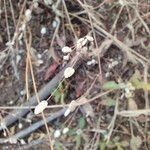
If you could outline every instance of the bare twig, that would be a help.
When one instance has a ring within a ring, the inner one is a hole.
[[[45,124],[45,121],[44,120],[40,120],[42,121],[39,121],[24,129],[19,132],[11,137],[6,139],[5,138],[1,139],[0,138],[0,143],[4,143],[9,142],[10,138],[16,140],[20,139],[28,135],[36,130]],[[59,117],[63,115],[66,110],[66,108],[64,108],[60,110],[55,113],[54,113],[50,116],[46,118],[46,124],[47,123],[48,123]]]

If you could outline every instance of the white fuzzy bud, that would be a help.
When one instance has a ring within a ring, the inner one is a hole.
[[[56,138],[60,137],[61,133],[60,130],[56,130],[54,133],[54,137]]]
[[[62,132],[64,133],[62,134],[66,134],[69,130],[69,128],[65,127],[67,128],[64,128]]]
[[[43,112],[44,109],[48,106],[48,102],[46,101],[42,101],[35,107],[34,114],[36,115],[42,112]]]
[[[66,46],[62,48],[62,52],[64,53],[68,53],[72,52],[72,49],[70,47]]]
[[[70,67],[69,67],[65,69],[64,73],[64,77],[67,78],[71,77],[75,72],[74,68]]]

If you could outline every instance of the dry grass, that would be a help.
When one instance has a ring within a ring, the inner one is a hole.
[[[22,98],[21,96],[22,101],[15,103],[11,106],[5,103],[4,99],[0,99],[0,110],[1,126],[6,114],[12,113],[9,110],[19,109],[34,109],[36,106],[21,106],[23,102],[27,101],[34,93],[39,104],[40,101],[38,91],[44,84],[43,72],[54,62],[60,58],[59,67],[58,69],[61,70],[65,64],[62,60],[62,55],[60,49],[67,44],[74,49],[71,59],[70,66],[74,67],[81,59],[82,65],[77,70],[73,78],[61,80],[57,87],[46,99],[50,103],[46,110],[40,115],[44,121],[46,132],[42,127],[42,131],[37,131],[24,139],[28,141],[33,135],[33,139],[48,137],[48,142],[51,149],[89,149],[93,150],[100,149],[104,146],[104,150],[113,148],[118,149],[119,145],[122,149],[131,148],[149,149],[150,145],[149,141],[150,135],[150,108],[149,89],[142,89],[133,91],[132,101],[129,105],[130,98],[125,97],[124,89],[112,89],[106,90],[102,88],[108,81],[114,81],[117,83],[128,83],[136,71],[142,73],[136,78],[140,78],[140,82],[149,85],[150,77],[149,73],[150,63],[149,41],[150,37],[150,4],[148,0],[135,1],[131,0],[106,0],[102,1],[80,0],[72,1],[58,0],[50,5],[41,1],[38,2],[38,7],[35,6],[35,2],[27,1],[29,0],[22,1],[17,5],[11,1],[0,0],[1,9],[0,17],[4,25],[0,24],[0,28],[5,26],[4,34],[0,35],[0,41],[3,45],[0,51],[0,70],[1,74],[0,81],[4,82],[8,78],[9,83],[14,81],[18,82],[21,81],[26,93]],[[76,109],[68,117],[61,119],[59,123],[49,126],[46,120],[48,115],[53,113],[52,108],[56,110],[59,108],[70,107],[71,100],[76,100],[74,106]],[[87,34],[92,35],[94,39],[94,47],[89,47],[89,51],[83,54],[81,51],[75,51],[77,40]],[[55,103],[55,95],[59,90],[63,83],[68,91],[62,90],[60,93],[66,92],[65,104]],[[58,139],[53,136],[53,134],[57,128],[63,129],[65,127],[69,127],[70,131],[67,135],[63,135]],[[47,26],[48,32],[43,36],[39,35],[40,29],[37,29],[37,33],[33,32],[36,23],[42,26]],[[8,126],[4,130],[4,136],[8,139],[17,134],[18,128],[16,125],[17,131],[12,131]],[[112,60],[121,57],[121,61],[117,60],[120,64],[120,68],[114,67],[111,68],[107,67]],[[41,21],[37,22],[32,21],[39,17],[47,17],[52,20],[48,22]],[[27,9],[31,9],[32,15],[31,20],[27,21],[25,14]],[[39,64],[36,55],[39,52],[43,57],[45,64]],[[96,60],[97,64],[92,67],[85,64],[91,58]],[[39,116],[35,116],[31,113],[33,123]],[[122,75],[125,69],[129,72],[125,77]],[[93,113],[94,117],[86,117],[87,113]],[[32,48],[36,47],[39,43],[39,49],[34,52]],[[17,57],[21,54],[21,58],[17,64]],[[109,106],[109,101],[113,100],[114,104]],[[126,146],[121,145],[124,141],[128,142]],[[23,117],[19,119],[26,121],[29,119]],[[79,97],[75,96],[76,92],[81,93]],[[4,84],[0,84],[0,90],[2,90]],[[55,20],[56,25],[54,28],[52,25]],[[21,91],[21,86],[17,86],[18,90]],[[130,67],[130,62],[135,68]],[[41,46],[45,42],[46,47]],[[23,52],[19,52],[19,49],[23,49]],[[51,54],[53,48],[55,54]],[[8,67],[12,68],[10,73]],[[49,11],[54,15],[50,16]],[[45,49],[49,50],[45,54]],[[138,92],[142,94],[140,98]],[[41,137],[44,132],[45,137]],[[16,139],[18,144],[20,139]],[[120,139],[115,141],[116,137]],[[109,72],[110,76],[106,77]],[[84,108],[85,104],[88,109]],[[144,36],[144,41],[141,40]],[[25,123],[26,126],[30,124]],[[21,131],[24,129],[18,129]]]

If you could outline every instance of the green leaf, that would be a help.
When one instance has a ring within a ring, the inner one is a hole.
[[[68,135],[71,136],[75,136],[76,134],[76,129],[69,129]]]
[[[65,103],[65,99],[67,91],[65,89],[64,85],[62,83],[58,86],[60,87],[56,90],[55,88],[53,91],[53,98],[54,96],[55,103],[59,103],[64,104]]]
[[[82,116],[79,120],[78,125],[80,129],[83,129],[85,126],[85,120]]]
[[[57,91],[56,90],[54,94],[53,94],[55,102],[55,103],[59,103],[60,102],[61,94],[58,90]]]
[[[146,83],[142,81],[141,82],[140,73],[139,71],[135,71],[135,72],[131,78],[130,81],[135,88],[137,89],[150,90],[150,83]]]
[[[120,85],[113,81],[109,81],[107,82],[103,85],[103,89],[108,90],[110,90],[113,89],[111,90],[116,89],[120,89],[121,88]]]
[[[61,96],[60,100],[61,98],[61,104],[65,104],[65,98],[66,94],[64,93],[62,93]]]

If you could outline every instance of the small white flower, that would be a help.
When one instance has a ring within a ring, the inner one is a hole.
[[[64,73],[64,77],[67,78],[71,77],[75,72],[74,68],[70,67],[69,67],[65,69]]]
[[[64,53],[68,53],[72,52],[72,49],[70,47],[66,46],[62,48],[62,52]]]
[[[69,128],[65,127],[67,128],[64,128],[62,132],[64,133],[62,134],[66,134],[69,130]]]
[[[41,33],[42,35],[46,34],[46,27],[42,27],[41,29]]]
[[[56,138],[60,137],[61,133],[60,130],[56,130],[54,133],[54,137]]]
[[[35,107],[34,114],[38,115],[36,114],[38,114],[42,112],[43,112],[44,109],[48,106],[48,102],[46,101],[42,101]]]
[[[88,41],[93,42],[94,40],[95,39],[91,36],[87,35],[86,38]]]
[[[25,12],[25,16],[27,21],[30,21],[31,19],[31,10],[29,9],[28,8]]]

